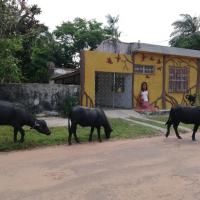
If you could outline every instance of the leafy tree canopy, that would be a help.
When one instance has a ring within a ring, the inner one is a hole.
[[[35,58],[32,54],[35,52],[34,48],[36,48],[37,42],[40,38],[43,33],[47,32],[47,27],[39,22],[35,17],[41,13],[41,10],[35,5],[28,6],[25,0],[0,0],[0,63],[0,81],[3,82],[35,81],[41,81],[37,76],[37,69],[33,70],[32,64],[33,64]],[[42,66],[40,63],[40,67],[46,68],[46,64]],[[37,77],[34,81],[33,77]],[[49,56],[45,56],[46,59]],[[45,59],[42,63],[44,64]]]
[[[88,20],[80,18],[76,18],[72,21],[64,22],[61,26],[57,26],[56,30],[51,33],[48,32],[48,28],[43,24],[42,24],[35,18],[41,13],[41,9],[36,5],[27,5],[26,0],[0,0],[0,77],[0,82],[48,82],[52,65],[54,66],[75,68],[79,66],[79,54],[81,50],[86,49],[94,50],[103,40],[110,38],[118,39],[120,35],[117,25],[120,16],[114,17],[108,14],[107,19],[108,24],[105,26],[101,23],[95,20]]]
[[[92,20],[88,20],[80,18],[75,18],[72,22],[70,21],[64,22],[61,26],[57,26],[56,30],[52,33],[55,35],[56,39],[59,43],[57,48],[59,52],[60,58],[60,60],[66,68],[67,66],[72,67],[77,67],[79,62],[77,58],[78,55],[81,50],[86,49],[92,50],[96,48],[102,41],[109,38],[113,38],[118,39],[120,35],[118,29],[119,28],[115,26],[119,19],[119,16],[115,17],[108,15],[107,17],[108,21],[108,25],[105,27],[102,23],[98,22],[94,19]]]

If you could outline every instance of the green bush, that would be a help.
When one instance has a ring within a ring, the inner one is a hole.
[[[61,113],[63,117],[67,117],[69,112],[73,106],[75,106],[79,104],[77,97],[74,97],[70,96],[66,98],[63,103],[61,107],[62,107]]]

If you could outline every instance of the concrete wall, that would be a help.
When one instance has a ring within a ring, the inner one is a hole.
[[[59,110],[63,104],[63,103],[67,97],[71,96],[77,98],[78,101],[79,99],[79,86],[75,85],[50,84],[39,84],[36,83],[32,84],[0,84],[0,100],[18,103],[24,106],[26,110],[28,110],[36,113],[41,112],[45,110]]]

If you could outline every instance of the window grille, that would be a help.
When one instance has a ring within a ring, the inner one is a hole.
[[[188,88],[189,71],[189,68],[185,67],[170,67],[169,72],[169,92],[187,92]]]
[[[140,74],[153,74],[155,70],[154,71],[154,66],[150,65],[144,65],[136,64],[134,67],[134,72]]]
[[[118,74],[116,74],[115,77],[115,86],[114,86],[116,94],[117,93],[123,93],[125,89],[124,86],[125,88],[124,84],[124,80],[125,81],[123,76],[122,76]]]

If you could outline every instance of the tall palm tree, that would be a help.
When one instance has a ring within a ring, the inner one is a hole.
[[[192,17],[191,15],[187,14],[181,14],[182,20],[178,20],[173,23],[172,26],[174,26],[174,31],[170,34],[171,39],[169,42],[171,46],[181,47],[186,48],[196,49],[200,49],[200,30],[199,32],[200,26],[200,17],[195,17],[197,16]]]
[[[195,16],[193,18],[191,15],[187,14],[182,14],[179,16],[183,17],[183,20],[178,20],[173,23],[172,26],[174,26],[174,30],[175,29],[171,34],[171,36],[178,36],[182,35],[187,36],[191,35],[199,31],[200,25],[200,18]]]
[[[109,13],[106,17],[108,25],[106,28],[109,34],[110,36],[111,34],[111,38],[115,39],[119,39],[119,38],[121,34],[122,33],[118,30],[119,28],[117,25],[117,24],[119,21],[119,16],[118,14],[115,18],[115,16],[111,16]]]

